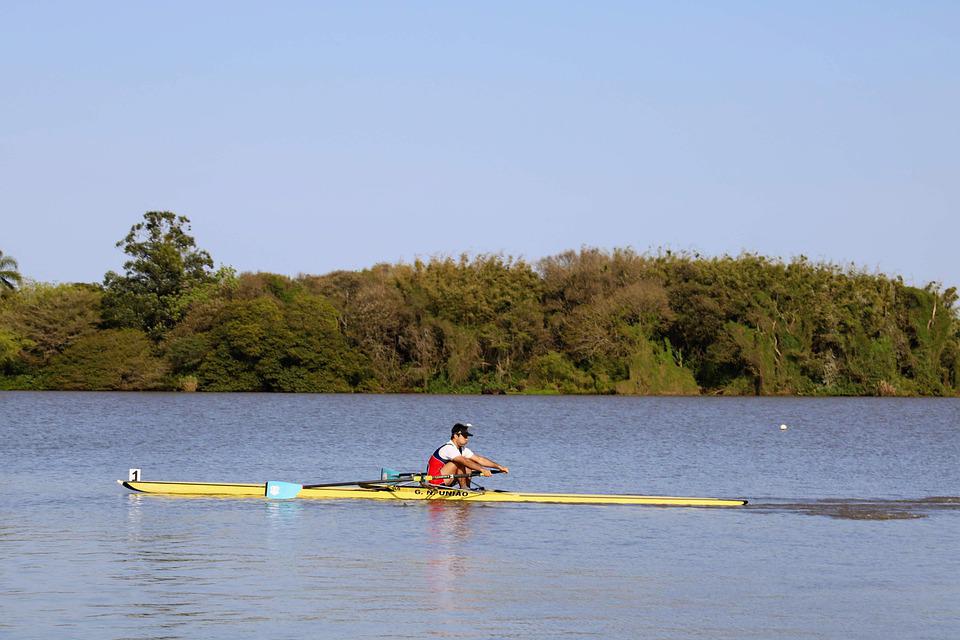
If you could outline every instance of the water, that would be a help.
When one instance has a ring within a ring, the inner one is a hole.
[[[0,638],[492,638],[960,638],[960,409],[958,400],[644,398],[2,393],[0,405]],[[510,467],[512,473],[487,480],[487,486],[532,491],[628,492],[749,498],[747,508],[709,509],[602,506],[233,500],[150,496],[128,493],[115,483],[131,467],[142,467],[145,479],[261,482],[270,479],[310,482],[376,478],[381,466],[418,471],[458,419],[477,425],[471,448]]]

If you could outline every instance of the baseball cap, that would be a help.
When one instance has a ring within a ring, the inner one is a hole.
[[[468,428],[472,428],[472,424],[468,423],[456,423],[453,427],[451,431],[451,436],[455,435],[459,433],[465,436],[472,436],[473,434],[469,432]]]

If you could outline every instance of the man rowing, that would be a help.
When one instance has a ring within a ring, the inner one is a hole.
[[[470,478],[465,476],[476,470],[484,477],[492,476],[490,469],[496,469],[504,473],[509,473],[508,468],[500,465],[492,460],[474,453],[466,445],[473,434],[469,433],[470,424],[455,423],[451,431],[451,439],[434,451],[428,462],[427,475],[435,476],[454,475],[462,475],[466,477],[438,479],[430,480],[431,484],[444,485],[452,485],[454,480],[458,481],[461,488],[468,489]]]

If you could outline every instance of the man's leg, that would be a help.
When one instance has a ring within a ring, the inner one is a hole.
[[[438,475],[465,475],[471,471],[467,467],[458,464],[452,461],[447,461],[441,469]],[[466,477],[462,478],[451,478],[443,480],[443,483],[448,486],[453,485],[454,480],[458,481],[459,486],[465,489],[469,488],[469,478]]]

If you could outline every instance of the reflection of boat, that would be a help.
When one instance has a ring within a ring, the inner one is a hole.
[[[468,490],[452,487],[426,486],[414,483],[398,484],[389,482],[377,483],[373,482],[346,486],[311,487],[304,486],[296,493],[296,497],[310,499],[359,499],[412,501],[419,500],[479,502],[594,504],[643,505],[712,507],[721,506],[740,506],[746,504],[747,500],[739,499],[603,494],[526,493],[495,490]],[[239,497],[267,497],[267,483],[249,484],[174,482],[118,481],[125,487],[134,491],[156,494],[183,496]]]

